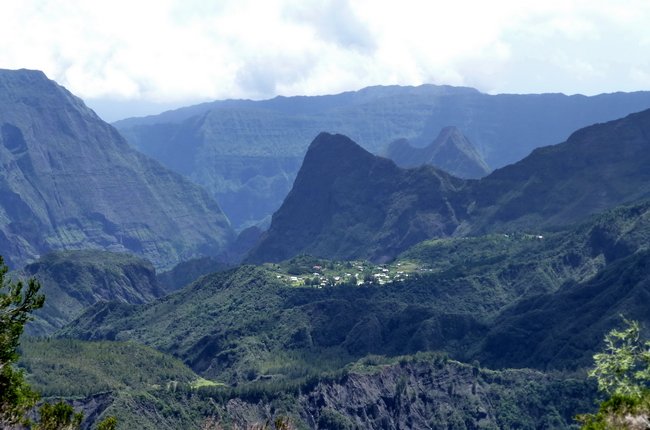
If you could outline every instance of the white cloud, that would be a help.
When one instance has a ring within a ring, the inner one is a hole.
[[[476,86],[485,91],[502,92],[564,91],[590,93],[631,89],[629,85],[645,85],[650,69],[645,53],[650,42],[646,26],[650,19],[650,3],[646,0],[549,0],[545,1],[415,0],[227,0],[209,2],[198,0],[115,1],[67,0],[53,1],[5,0],[0,3],[0,68],[38,68],[82,97],[168,103],[235,97],[265,98],[275,95],[332,93],[377,84],[420,84],[425,82]]]

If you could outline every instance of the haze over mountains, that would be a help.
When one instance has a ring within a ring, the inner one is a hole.
[[[424,85],[417,87],[371,87],[338,95],[309,97],[280,97],[263,101],[229,100],[203,104],[144,118],[132,118],[114,123],[117,128],[133,146],[204,187],[215,197],[237,230],[261,222],[266,225],[290,190],[308,145],[321,132],[344,134],[372,153],[379,154],[396,139],[408,139],[416,147],[427,146],[445,127],[454,126],[461,130],[490,168],[495,169],[520,160],[536,148],[564,141],[573,131],[591,124],[615,119],[650,107],[650,92],[604,94],[590,97],[558,94],[487,95],[470,88]]]
[[[574,428],[573,416],[592,410],[595,387],[584,375],[606,332],[620,323],[620,313],[649,325],[650,155],[650,110],[610,117],[609,113],[650,101],[649,93],[615,94],[586,98],[557,95],[488,96],[471,89],[433,86],[372,88],[336,96],[280,98],[262,102],[224,101],[119,123],[132,138],[153,150],[162,148],[166,161],[228,188],[234,207],[242,210],[240,228],[270,210],[276,198],[284,199],[265,232],[252,226],[237,237],[210,193],[130,147],[116,129],[98,119],[81,101],[37,71],[0,71],[0,252],[17,270],[11,278],[38,277],[48,300],[26,331],[53,339],[25,341],[20,352],[29,379],[45,396],[61,396],[87,412],[86,429],[111,414],[127,429],[249,427],[287,415],[298,427],[346,429]],[[505,159],[566,131],[566,135],[505,166]],[[392,147],[399,163],[379,156],[396,137],[410,140]],[[598,116],[608,121],[569,131],[568,126]],[[237,260],[249,250],[246,264],[227,268],[222,258]]]
[[[460,180],[426,165],[417,169],[400,169],[391,161],[372,155],[344,136],[322,134],[311,144],[292,190],[280,209],[274,215],[270,228],[248,258],[252,261],[280,261],[302,253],[337,259],[368,258],[379,261],[392,258],[423,239],[499,231],[504,232],[525,229],[537,231],[574,222],[624,203],[650,197],[650,109],[615,121],[591,126],[574,132],[565,143],[538,149],[521,161],[500,169],[480,180]]]
[[[195,256],[216,254],[225,248],[233,234],[228,221],[215,201],[202,189],[156,162],[132,149],[113,127],[103,122],[77,98],[38,71],[21,70],[17,71],[0,70],[0,252],[12,266],[19,266],[51,250],[89,248],[132,252],[148,258],[158,267],[167,267]]]

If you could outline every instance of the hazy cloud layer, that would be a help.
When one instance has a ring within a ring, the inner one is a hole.
[[[39,1],[7,0],[0,2],[0,68],[38,68],[86,99],[109,99],[148,103],[180,103],[219,98],[264,98],[276,95],[333,93],[378,84],[409,84],[434,83],[473,86],[488,92],[541,92],[592,93],[650,88],[650,2],[646,0],[575,0],[519,1],[311,0],[140,0],[103,2],[82,0]]]

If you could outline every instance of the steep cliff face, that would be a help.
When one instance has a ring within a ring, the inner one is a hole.
[[[87,248],[127,251],[146,257],[159,267],[168,267],[179,261],[200,255],[217,254],[232,239],[232,232],[228,221],[214,200],[198,187],[131,148],[113,127],[103,122],[77,98],[39,72],[24,70],[14,71],[0,70],[0,252],[14,268],[52,250]]]
[[[164,295],[165,291],[158,283],[154,267],[147,261],[129,254],[98,251],[59,251],[47,255],[26,266],[19,274],[24,278],[35,277],[42,285],[42,292],[46,297],[45,307],[35,312],[36,320],[27,325],[27,333],[31,335],[48,335],[78,316],[88,307],[98,302],[114,301],[133,304],[142,304],[153,300]]]
[[[441,357],[423,355],[419,357],[404,357],[397,363],[376,363],[387,360],[380,357],[370,357],[360,361],[353,369],[338,376],[326,376],[297,386],[288,393],[274,393],[272,389],[242,390],[240,396],[196,391],[190,395],[167,393],[162,390],[152,393],[115,392],[110,398],[90,397],[76,404],[94,415],[85,423],[89,428],[101,410],[106,415],[114,414],[120,417],[121,425],[144,429],[173,428],[194,428],[211,425],[215,428],[256,428],[282,417],[287,418],[297,428],[337,430],[460,429],[535,428],[571,429],[575,415],[592,411],[593,386],[582,380],[568,377],[552,376],[529,370],[494,371],[447,360]],[[172,410],[178,412],[165,414],[160,410]]]
[[[398,166],[407,168],[420,166],[425,164],[434,166],[454,176],[467,179],[483,177],[490,173],[490,169],[474,146],[457,127],[446,127],[440,131],[436,139],[425,147],[420,148],[412,146],[408,140],[404,139],[398,140],[390,144],[386,152],[386,156],[394,161]]]

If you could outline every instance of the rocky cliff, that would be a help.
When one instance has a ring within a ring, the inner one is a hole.
[[[158,283],[154,267],[147,261],[129,254],[98,251],[60,251],[51,253],[28,265],[20,273],[21,278],[34,277],[41,283],[42,292],[46,297],[45,307],[35,312],[36,320],[27,325],[27,333],[31,335],[48,335],[80,315],[88,307],[98,302],[114,301],[133,304],[142,304],[163,296],[166,292]]]
[[[310,380],[283,393],[275,393],[271,387],[243,390],[237,395],[226,390],[194,390],[190,393],[169,393],[159,390],[154,393],[120,392],[104,397],[97,395],[76,402],[76,406],[88,411],[90,419],[84,423],[89,429],[98,415],[119,415],[122,424],[141,429],[182,428],[258,428],[279,418],[288,419],[296,428],[337,430],[460,429],[534,428],[573,429],[575,414],[593,411],[593,387],[583,380],[527,370],[493,371],[452,361],[433,354],[423,355],[392,360],[381,357],[369,357],[360,361],[345,372]],[[171,410],[175,413],[160,413]]]
[[[215,201],[202,189],[131,148],[115,129],[102,121],[77,98],[45,76],[42,72],[0,70],[0,253],[13,268],[18,267],[51,250],[89,248],[131,252],[146,257],[159,267],[169,267],[178,262],[196,256],[218,254],[231,239],[233,234],[228,221]]]

